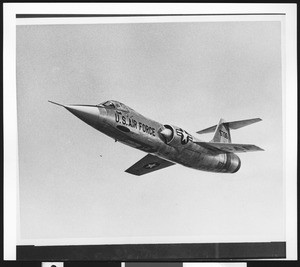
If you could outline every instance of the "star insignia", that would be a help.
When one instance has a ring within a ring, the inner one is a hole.
[[[154,163],[149,163],[144,166],[144,168],[149,169],[155,168],[155,167],[159,166],[159,163],[157,162],[152,162]]]
[[[188,134],[184,131],[182,131],[181,141],[184,143],[187,143],[189,139],[189,138]]]
[[[191,139],[192,141],[192,136],[189,134],[184,130],[180,128],[181,129],[177,129],[176,131],[178,136],[181,136],[181,143],[183,144],[187,144]]]

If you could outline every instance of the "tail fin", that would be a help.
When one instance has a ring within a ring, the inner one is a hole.
[[[221,118],[218,124],[213,126],[197,132],[199,134],[214,132],[214,136],[211,142],[226,143],[231,143],[231,140],[230,129],[238,129],[242,127],[247,126],[253,123],[255,123],[261,121],[261,119],[259,118],[255,118],[253,119],[243,120],[230,122],[226,122],[222,119]]]
[[[224,122],[226,121],[221,118],[215,130],[213,138],[211,141],[212,142],[227,143],[231,143],[231,137],[229,128],[227,123]]]

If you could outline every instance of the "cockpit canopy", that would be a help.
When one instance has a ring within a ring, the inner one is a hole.
[[[107,108],[118,109],[116,110],[127,111],[128,113],[129,109],[125,104],[124,106],[124,104],[117,101],[111,100],[103,102],[97,105],[99,106],[103,106]]]

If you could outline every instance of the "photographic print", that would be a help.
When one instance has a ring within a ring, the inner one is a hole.
[[[19,204],[17,241],[19,246],[120,245],[204,244],[217,243],[286,243],[286,223],[284,156],[284,108],[283,103],[285,90],[284,15],[220,16],[141,16],[133,17],[119,16],[63,18],[53,16],[36,18],[19,15],[16,20],[16,93],[18,141],[18,182]]]

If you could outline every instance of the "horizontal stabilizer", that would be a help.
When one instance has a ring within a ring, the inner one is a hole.
[[[264,151],[263,149],[254,145],[248,144],[240,144],[228,143],[224,143],[204,142],[194,142],[197,144],[205,148],[213,151],[219,153],[238,153],[247,152],[260,151]]]
[[[150,155],[152,154],[147,154],[146,156],[136,163],[126,170],[125,172],[127,172],[131,174],[138,175],[138,176],[146,174],[157,170],[171,166],[176,164],[160,158],[156,156]]]
[[[253,119],[244,120],[229,122],[225,122],[221,123],[226,127],[229,127],[231,129],[238,129],[249,125],[258,122],[262,120],[259,118],[255,118]],[[215,132],[217,125],[213,125],[215,126],[212,126],[203,130],[197,131],[198,134],[203,134],[208,133]]]

